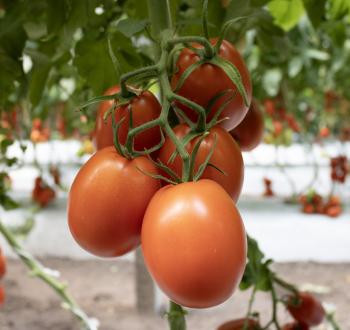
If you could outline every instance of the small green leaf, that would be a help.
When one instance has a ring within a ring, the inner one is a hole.
[[[275,20],[275,24],[281,27],[285,30],[288,31],[294,27],[297,24],[304,13],[304,8],[302,0],[272,0],[268,5],[268,9]]]
[[[147,20],[137,20],[132,18],[128,18],[122,20],[118,22],[117,27],[117,29],[127,37],[129,38],[138,33],[142,31],[143,31],[147,24]]]

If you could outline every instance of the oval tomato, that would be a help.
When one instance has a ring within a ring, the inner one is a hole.
[[[189,76],[177,93],[206,108],[214,97],[227,90],[231,90],[235,94],[233,98],[225,107],[219,118],[229,118],[223,121],[220,125],[230,131],[242,121],[248,110],[248,106],[245,105],[242,97],[233,83],[221,68],[212,64],[205,63],[194,70]],[[220,50],[218,55],[224,59],[232,63],[238,70],[242,78],[242,81],[247,93],[249,104],[251,101],[252,93],[252,89],[249,72],[240,54],[229,41],[224,40],[221,45]],[[186,48],[181,51],[176,64],[177,70],[171,81],[172,87],[174,90],[181,76],[188,67],[200,60],[199,56],[189,48]],[[211,120],[222,104],[229,100],[232,93],[228,93],[219,98],[214,104],[210,112],[207,117],[208,121]],[[178,106],[183,109],[189,118],[195,121],[199,118],[196,113],[191,109],[179,103]],[[216,44],[217,40],[213,39],[210,43]],[[202,46],[197,45],[193,46],[198,48]]]
[[[119,155],[113,147],[107,147],[95,153],[79,171],[73,183],[69,194],[68,205],[68,217],[69,227],[73,236],[80,246],[91,253],[103,257],[111,257],[123,255],[138,246],[140,242],[141,226],[145,210],[151,198],[160,186],[159,180],[154,179],[142,172],[156,173],[156,168],[145,156],[129,160]]]
[[[309,326],[316,326],[320,324],[323,320],[325,316],[325,311],[320,301],[311,294],[306,292],[299,292],[298,295],[298,301],[296,301],[296,297],[291,296],[287,305],[288,310],[295,320],[301,323],[305,324]]]
[[[220,184],[235,201],[237,201],[242,188],[244,176],[244,164],[240,149],[237,144],[229,133],[219,126],[215,126],[210,131],[208,136],[201,143],[195,162],[194,173],[196,173],[199,167],[205,160],[213,146],[216,138],[217,143],[210,162],[226,173],[224,174],[212,167],[207,167],[202,176],[203,179],[210,179],[215,181]],[[181,177],[182,173],[182,160],[179,155],[175,158],[173,162],[168,162],[175,149],[173,142],[167,137],[164,144],[159,152],[159,159]],[[189,125],[181,124],[174,128],[174,132],[180,140],[190,131]],[[193,149],[199,138],[199,137],[190,141],[186,146],[187,150],[192,153]]]
[[[135,127],[158,118],[161,112],[161,106],[155,96],[150,91],[143,91],[140,95],[135,97],[127,104],[118,108],[115,113],[116,122],[119,122],[123,117],[124,120],[120,127],[118,136],[121,144],[126,142],[127,135],[129,128],[130,111],[132,112],[133,126]],[[95,143],[98,150],[113,145],[113,140],[112,119],[110,115],[105,121],[104,118],[104,114],[113,106],[114,100],[108,100],[100,103],[96,119],[95,134]],[[143,132],[137,135],[134,140],[134,149],[138,151],[143,151],[145,148],[148,149],[156,145],[160,142],[161,138],[160,128],[154,127]],[[109,95],[117,93],[120,89],[118,85],[106,90],[105,95]]]
[[[257,321],[253,319],[248,319],[248,321],[246,321],[246,318],[240,318],[242,319],[237,319],[230,321],[227,322],[221,325],[217,330],[257,330],[261,329]],[[243,326],[247,325],[246,326],[246,327]]]
[[[229,298],[241,280],[246,262],[246,236],[244,226],[239,213],[230,197],[221,186],[211,180],[204,179],[199,181],[166,186],[159,190],[152,199],[145,214],[142,229],[142,248],[146,264],[152,276],[162,290],[175,302],[184,306],[195,308],[204,308],[217,305]]]
[[[5,257],[2,252],[0,247],[0,279],[5,275],[6,271],[6,261]]]
[[[285,324],[282,328],[282,330],[309,330],[309,326],[305,324],[296,322],[290,322],[292,323]]]
[[[258,103],[254,100],[253,100],[247,114],[243,120],[234,130],[230,132],[239,145],[242,151],[250,151],[259,145],[262,139],[264,131],[264,121],[263,114],[259,107]]]

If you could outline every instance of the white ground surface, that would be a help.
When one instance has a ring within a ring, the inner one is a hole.
[[[278,261],[298,261],[312,260],[322,262],[331,262],[350,261],[350,212],[348,207],[341,217],[333,219],[322,216],[303,215],[295,205],[287,205],[282,203],[282,197],[277,200],[267,200],[260,197],[263,190],[262,179],[266,175],[273,180],[273,187],[278,196],[286,196],[290,194],[290,186],[286,178],[274,164],[276,160],[275,148],[263,144],[255,152],[244,155],[246,166],[245,181],[242,197],[239,203],[239,208],[245,223],[247,232],[258,240],[266,255]],[[81,259],[94,258],[78,247],[70,235],[66,222],[66,193],[60,193],[58,199],[46,209],[36,215],[36,225],[24,244],[27,249],[37,256],[49,256],[68,257]],[[298,190],[305,188],[312,179],[312,163],[315,159],[321,166],[319,178],[316,182],[316,186],[321,193],[327,194],[330,188],[328,179],[329,171],[327,167],[328,161],[327,155],[337,155],[340,150],[340,146],[334,144],[323,147],[317,147],[312,150],[305,150],[300,144],[279,150],[279,161],[294,165],[287,169],[288,175],[293,178]],[[76,157],[76,153],[79,148],[79,142],[56,142],[39,145],[36,152],[40,163],[45,164],[55,163],[60,164],[63,172],[63,179],[65,186],[69,187],[82,160]],[[24,201],[28,198],[37,170],[32,167],[27,167],[11,172],[15,196]],[[0,217],[8,224],[20,223],[29,211],[19,210],[8,212],[0,211]],[[29,147],[23,158],[18,148],[13,148],[12,154],[21,157],[25,163],[33,163],[33,150]],[[345,203],[349,201],[349,179],[346,188],[341,191]],[[8,255],[12,254],[0,236],[0,244]],[[134,258],[132,253],[125,258]]]

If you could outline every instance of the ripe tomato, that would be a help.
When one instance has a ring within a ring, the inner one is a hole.
[[[264,131],[264,121],[263,114],[259,107],[259,104],[254,100],[253,100],[247,114],[243,120],[235,129],[230,132],[231,134],[238,143],[242,151],[248,151],[252,150],[259,145],[262,139]]]
[[[204,179],[199,181],[166,186],[157,192],[150,202],[145,214],[142,229],[142,248],[146,264],[152,276],[162,290],[175,302],[188,307],[197,308],[204,308],[217,305],[228,299],[239,283],[242,277],[246,262],[246,236],[244,226],[239,213],[230,197],[221,186],[211,180]]]
[[[140,242],[141,226],[145,210],[150,200],[160,186],[159,181],[141,172],[156,173],[156,168],[145,156],[129,160],[119,155],[113,147],[107,147],[95,153],[79,171],[73,183],[69,194],[68,205],[68,220],[71,233],[80,246],[91,253],[103,257],[111,257],[123,255],[138,246]]]
[[[35,184],[33,189],[32,192],[32,200],[39,204],[42,208],[46,206],[55,198],[56,194],[54,190],[45,183],[41,177],[37,177],[35,180]]]
[[[290,322],[292,323],[285,324],[282,328],[282,330],[309,330],[309,326],[305,324],[296,322]]]
[[[244,329],[244,327],[246,323],[246,318],[240,318],[242,319],[237,319],[230,321],[227,322],[221,325],[217,330],[256,330],[261,329],[257,321],[253,319],[248,319],[247,324],[247,325]]]
[[[207,167],[202,176],[202,178],[213,180],[220,184],[235,201],[237,201],[241,191],[244,177],[244,166],[241,152],[237,144],[229,133],[219,126],[215,126],[210,131],[208,136],[201,143],[195,162],[194,173],[196,173],[200,165],[204,162],[210,151],[213,147],[216,136],[217,142],[216,147],[212,156],[210,162],[226,173],[226,175],[222,174],[216,169],[212,167]],[[182,158],[178,155],[171,164],[168,161],[175,149],[173,142],[167,137],[165,142],[159,152],[159,159],[181,177],[182,171]],[[181,124],[174,128],[174,132],[180,140],[190,131],[189,125]],[[195,138],[186,145],[187,150],[191,153],[199,138]]]
[[[320,324],[323,320],[325,315],[325,311],[322,305],[319,300],[317,300],[314,296],[309,293],[305,292],[300,292],[298,295],[298,301],[294,301],[297,299],[291,296],[287,305],[288,310],[295,320],[301,323],[305,324],[309,326],[316,326]]]
[[[6,271],[6,261],[5,257],[2,252],[0,248],[0,279],[5,275]]]
[[[0,288],[0,306],[4,303],[5,299],[5,294],[4,289],[1,285]]]
[[[134,128],[159,117],[161,110],[161,106],[155,96],[150,91],[143,91],[140,95],[135,97],[126,105],[120,107],[116,110],[115,115],[116,122],[120,121],[123,118],[125,118],[119,129],[119,140],[123,145],[126,141],[127,135],[129,129],[130,109],[132,113],[133,124]],[[113,140],[112,119],[110,115],[105,122],[103,118],[105,113],[113,106],[114,100],[108,100],[100,103],[96,119],[95,134],[95,143],[98,150],[113,145]],[[155,127],[141,133],[134,138],[134,148],[138,151],[143,151],[145,148],[148,149],[156,145],[160,142],[161,138],[160,128]],[[105,95],[109,95],[117,93],[120,89],[118,85],[106,90]]]
[[[225,107],[219,118],[229,118],[223,121],[220,125],[226,129],[231,130],[239,124],[247,113],[249,105],[246,106],[242,97],[236,87],[220,67],[207,63],[195,69],[190,75],[179,90],[178,94],[189,99],[205,108],[207,108],[210,101],[216,96],[229,89],[235,93],[234,97]],[[235,65],[241,76],[248,98],[248,102],[251,103],[252,89],[249,72],[242,58],[239,53],[230,42],[224,40],[220,47],[219,56]],[[171,81],[172,87],[174,90],[181,76],[188,67],[200,60],[199,56],[189,48],[185,48],[180,54],[177,61],[177,70]],[[229,99],[231,92],[219,98],[215,103],[207,117],[208,120],[211,120],[222,104]],[[195,121],[198,117],[196,113],[191,109],[181,104],[177,105],[184,110],[188,117]],[[216,44],[217,40],[213,39],[210,43]],[[200,49],[201,45],[192,45]]]

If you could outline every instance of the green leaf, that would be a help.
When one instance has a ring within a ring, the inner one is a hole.
[[[122,20],[118,22],[117,27],[117,29],[127,37],[129,37],[129,38],[135,34],[141,32],[145,28],[147,24],[147,20],[137,20],[132,18],[128,18]]]
[[[62,1],[52,0],[47,0],[47,28],[48,34],[54,34],[62,28],[65,22],[65,18],[67,10],[66,6],[66,2],[61,0]]]
[[[275,24],[276,24],[285,30],[288,31],[291,29],[297,24],[304,13],[304,8],[302,0],[273,0],[268,4],[268,8],[271,14],[274,18]]]
[[[330,5],[329,9],[330,15],[334,20],[340,19],[349,14],[350,10],[350,1],[348,0],[331,0],[329,1]]]
[[[324,18],[325,16],[325,9],[327,0],[303,0],[303,3],[306,10],[308,16],[311,22],[314,27],[318,27]]]
[[[266,291],[270,290],[272,281],[272,277],[273,275],[269,268],[269,266],[272,261],[270,260],[264,260],[264,255],[260,249],[256,241],[248,236],[248,261],[243,278],[240,284],[240,289],[245,290],[253,286],[258,290],[262,291]]]

